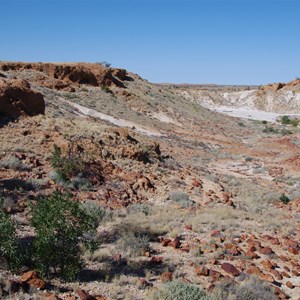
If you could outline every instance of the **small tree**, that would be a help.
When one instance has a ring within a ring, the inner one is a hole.
[[[48,276],[53,272],[60,275],[63,278],[69,280],[75,279],[83,265],[81,258],[82,249],[81,245],[83,244],[90,247],[95,245],[91,242],[84,238],[84,234],[95,232],[95,219],[83,209],[78,202],[70,200],[70,196],[56,191],[49,197],[42,199],[33,210],[32,224],[36,231],[36,237],[34,244],[35,262],[38,270],[44,276]]]

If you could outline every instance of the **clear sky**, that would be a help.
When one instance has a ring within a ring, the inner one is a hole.
[[[263,84],[273,82],[292,80],[300,76],[300,0],[209,0],[183,0],[179,1],[165,0],[49,0],[0,0],[0,60],[71,62],[69,61],[109,62],[115,67],[123,67],[153,82],[239,84]]]

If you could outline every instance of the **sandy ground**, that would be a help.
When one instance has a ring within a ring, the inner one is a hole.
[[[207,108],[211,110],[231,116],[236,117],[248,119],[258,120],[262,121],[265,120],[270,122],[274,122],[279,118],[282,116],[287,115],[300,118],[300,114],[282,114],[263,111],[253,109],[245,108],[237,108],[226,106],[204,106]]]

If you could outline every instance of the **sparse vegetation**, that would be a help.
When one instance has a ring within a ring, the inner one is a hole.
[[[14,156],[9,156],[0,161],[0,168],[11,169],[21,171],[29,171],[30,169],[30,167],[25,164],[18,158]]]
[[[297,127],[299,124],[300,120],[295,118],[296,119],[291,119],[290,123],[293,127]]]
[[[4,200],[0,194],[0,268],[7,267],[14,270],[19,267],[21,262],[20,259],[21,259],[16,234],[16,229],[14,224],[10,217],[4,210],[3,204]]]
[[[277,299],[274,294],[271,287],[265,283],[261,281],[258,277],[251,276],[239,284],[233,283],[230,281],[225,281],[217,287],[213,293],[215,300],[226,300],[230,299],[241,300],[275,300]]]
[[[107,93],[112,93],[112,92],[108,86],[104,85],[102,85],[101,88],[101,90]]]
[[[190,198],[186,193],[179,191],[175,191],[170,193],[170,200],[179,205],[183,208],[186,208],[191,207],[195,205],[195,202],[192,200]]]
[[[69,153],[65,156],[62,155],[62,151],[60,147],[55,144],[54,145],[54,149],[52,153],[51,164],[52,162],[52,167],[55,169],[59,179],[63,181],[70,181],[71,178],[77,175],[84,170],[84,163],[82,159],[77,155],[74,152],[70,147],[68,152]]]
[[[145,252],[149,250],[149,238],[147,234],[140,233],[138,232],[125,231],[120,234],[120,235],[117,241],[117,246],[116,244],[117,249],[118,249],[124,253],[129,256],[142,256]]]
[[[279,132],[279,130],[277,129],[275,129],[271,126],[266,126],[263,130],[264,133],[271,133],[278,134]]]
[[[177,281],[172,281],[174,282],[167,283],[164,285],[162,289],[152,295],[150,299],[153,300],[212,300],[214,299],[210,296],[199,287],[195,285],[187,283],[185,283]]]
[[[101,62],[97,62],[97,63],[102,65],[108,68],[111,66],[111,63],[105,62],[107,61],[103,61]]]
[[[299,123],[300,120],[296,118],[291,119],[290,117],[285,115],[286,116],[282,116],[281,119],[281,123],[284,125],[292,125],[293,127],[297,127]]]
[[[227,117],[203,108],[199,99],[184,99],[182,92],[204,92],[208,95],[224,95],[222,102],[230,99],[232,91],[237,99],[242,94],[249,105],[265,105],[261,102],[255,103],[256,91],[245,87],[187,87],[154,85],[132,73],[92,66],[91,71],[111,72],[116,80],[94,82],[94,76],[80,79],[81,71],[90,65],[85,63],[76,73],[74,84],[62,76],[53,80],[46,72],[27,70],[4,72],[9,76],[22,76],[37,90],[43,93],[47,107],[45,116],[22,118],[9,123],[4,119],[0,126],[4,141],[0,145],[0,188],[5,196],[5,208],[0,218],[7,228],[0,232],[0,236],[11,244],[18,262],[2,254],[5,243],[0,244],[1,258],[0,291],[3,286],[1,275],[11,280],[13,269],[19,282],[22,271],[33,270],[47,282],[45,294],[52,283],[50,292],[61,299],[63,288],[74,290],[66,293],[77,299],[76,291],[81,288],[91,295],[114,299],[195,299],[232,300],[273,299],[272,285],[254,281],[245,274],[250,266],[257,266],[264,272],[263,257],[257,261],[247,251],[251,246],[247,241],[253,240],[273,249],[276,254],[267,255],[280,272],[287,264],[281,257],[291,257],[299,264],[296,245],[299,235],[296,230],[299,224],[297,210],[299,203],[298,144],[298,129],[293,127],[293,117],[289,116],[290,124]],[[75,103],[117,118],[116,126],[103,122],[94,114],[84,117],[86,111],[73,108]],[[225,262],[234,265],[242,274],[229,283],[218,285],[229,277],[221,265]],[[299,287],[286,288],[286,279],[278,280],[278,287],[291,297],[298,293]],[[283,190],[286,198],[293,200],[293,207],[277,204],[289,202],[282,195]],[[61,84],[62,89],[50,88],[40,84]],[[27,286],[35,297],[40,297],[33,286]],[[297,275],[287,271],[293,284]],[[273,107],[280,111],[282,103]],[[146,129],[145,134],[139,133],[140,128]],[[11,298],[20,299],[18,292]],[[217,288],[210,292],[211,283]],[[63,101],[69,97],[77,101]],[[75,280],[66,285],[64,280]],[[125,87],[117,86],[119,80]],[[96,80],[100,79],[101,74],[96,74]],[[293,133],[293,137],[282,137]],[[275,237],[280,241],[273,244]],[[101,90],[101,84],[108,85]]]

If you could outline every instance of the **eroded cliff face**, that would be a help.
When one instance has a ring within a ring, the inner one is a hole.
[[[16,79],[0,78],[0,116],[12,117],[27,116],[32,116],[40,114],[44,114],[45,110],[45,104],[44,99],[42,94],[38,92],[32,90],[30,84],[25,80],[20,79]]]
[[[86,84],[94,86],[114,86],[122,88],[125,88],[123,81],[132,79],[127,74],[126,70],[106,67],[104,65],[95,63],[63,63],[59,64],[49,63],[29,63],[7,62],[2,62],[0,65],[0,70],[7,71],[13,71],[32,70],[43,73],[48,76],[43,78],[42,73],[39,79],[39,83],[48,87],[52,87],[56,89],[70,89],[73,84]]]
[[[212,86],[208,87],[202,86],[177,86],[177,92],[187,99],[210,108],[214,108],[220,106],[226,106],[234,108],[241,108],[259,110],[275,113],[284,114],[295,114],[300,113],[300,80],[299,79],[286,83],[277,83],[266,85],[260,87],[242,86],[244,87],[232,86]]]

